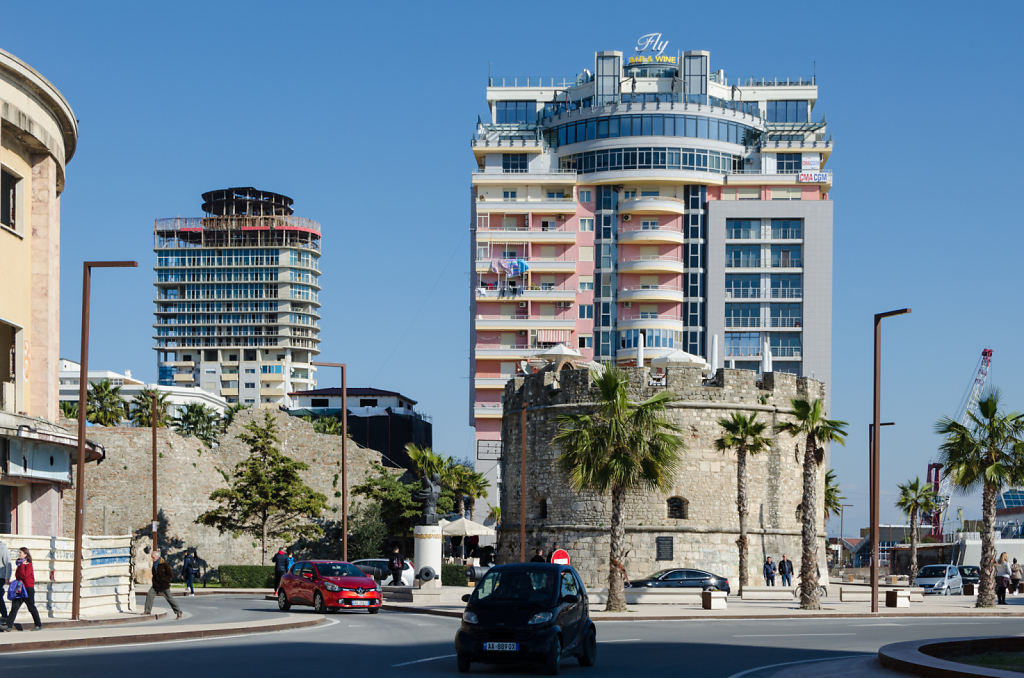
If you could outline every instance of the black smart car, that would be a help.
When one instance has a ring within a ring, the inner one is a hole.
[[[980,568],[977,566],[957,566],[962,579],[962,584],[971,584],[978,585],[980,580]]]
[[[545,563],[516,563],[496,566],[490,569],[477,584],[473,593],[463,597],[467,604],[455,642],[458,670],[466,673],[473,662],[494,664],[531,662],[541,663],[549,674],[558,674],[562,657],[576,656],[581,666],[592,666],[596,659],[596,626],[590,618],[587,594],[578,574],[571,566]]]
[[[696,588],[703,591],[718,590],[730,593],[729,579],[701,570],[682,568],[674,568],[661,570],[641,579],[630,582],[629,588]]]

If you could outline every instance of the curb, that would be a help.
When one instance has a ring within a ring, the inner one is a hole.
[[[126,618],[109,618],[90,620],[88,619],[75,621],[62,619],[46,620],[44,628],[51,629],[62,629],[125,624],[130,624],[139,622],[156,621],[166,616],[169,612],[164,611],[148,614],[140,614]],[[17,623],[13,626],[20,632],[25,630],[26,625],[22,623]]]
[[[627,616],[608,616],[600,612],[589,615],[592,621],[679,621],[702,620],[760,620],[809,618],[842,619],[909,618],[924,616],[931,617],[945,617],[968,618],[975,616],[1021,618],[1021,614],[1000,613],[996,612],[990,613],[922,612],[920,614],[910,613],[892,613],[880,612],[876,614],[868,613],[803,613],[793,609],[792,613],[770,614],[746,614],[726,615],[698,614],[676,615],[647,615],[639,614]],[[415,613],[454,618],[461,618],[463,612],[452,610],[440,610],[424,607],[412,607],[385,603],[381,608],[390,611]]]
[[[0,654],[63,648],[88,648],[115,645],[123,645],[186,639],[201,639],[246,634],[254,634],[290,630],[320,625],[328,621],[324,618],[318,618],[293,622],[283,622],[258,626],[246,625],[227,626],[211,629],[172,631],[83,638],[34,640],[0,645]]]
[[[929,649],[936,651],[943,649],[950,653],[962,652],[969,653],[997,650],[1020,652],[1024,641],[1019,637],[984,637],[962,638],[928,639],[895,643],[883,646],[877,652],[878,660],[883,666],[898,671],[924,676],[950,678],[966,678],[975,676],[1011,678],[1022,674],[1015,671],[1003,670],[956,662],[939,657],[925,651]]]

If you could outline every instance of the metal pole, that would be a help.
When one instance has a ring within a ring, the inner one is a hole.
[[[158,423],[157,414],[157,397],[155,393],[152,396],[151,432],[152,430],[152,548],[157,550],[158,528],[157,473],[157,427]]]
[[[880,455],[880,423],[881,331],[881,320],[887,317],[909,313],[912,309],[904,308],[874,315],[874,375],[872,428],[870,430],[871,447],[870,454],[870,469],[871,539],[872,543],[871,578],[871,613],[877,613],[879,588],[878,575],[879,541],[879,477]]]
[[[526,457],[527,451],[526,436],[527,430],[525,390],[521,407],[521,454],[520,477],[520,540],[521,562],[526,562],[526,531],[525,526],[526,504]]]
[[[90,300],[91,267],[137,267],[137,262],[129,261],[90,262],[86,261],[83,265],[82,310],[81,327],[79,403],[77,437],[74,544],[72,606],[71,618],[76,621],[80,619],[82,567],[83,552],[82,554],[84,524],[85,440],[88,376],[88,349]]]
[[[334,367],[340,368],[341,374],[341,389],[342,405],[340,415],[342,423],[341,476],[342,492],[342,560],[347,561],[347,548],[348,544],[347,523],[348,514],[347,487],[347,408],[346,363],[315,361],[311,361],[311,366]]]

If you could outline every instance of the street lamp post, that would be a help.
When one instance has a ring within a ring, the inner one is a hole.
[[[320,367],[335,367],[340,368],[341,376],[341,388],[342,404],[340,416],[342,423],[342,457],[341,461],[342,509],[342,560],[348,561],[347,550],[348,541],[347,526],[348,511],[347,492],[347,409],[346,363],[312,361],[312,365]]]
[[[852,507],[852,504],[840,504],[840,519],[841,519],[839,540],[840,550],[840,561],[839,565],[841,566],[844,559],[844,552],[845,548],[844,543],[844,509],[847,507]]]
[[[81,330],[79,400],[77,430],[77,462],[75,495],[74,560],[73,569],[72,620],[80,620],[82,565],[82,549],[84,522],[85,443],[88,379],[88,352],[91,268],[137,267],[137,261],[84,261],[83,266],[82,307]]]
[[[152,433],[152,538],[152,549],[157,550],[158,526],[157,473],[157,428],[158,424],[157,415],[157,395],[154,391],[152,395],[151,429]]]
[[[880,425],[880,389],[881,367],[881,320],[888,317],[910,313],[910,307],[874,314],[874,360],[873,423],[870,429],[870,455],[869,459],[870,475],[870,526],[872,547],[871,570],[871,613],[878,613],[878,571],[879,507]]]

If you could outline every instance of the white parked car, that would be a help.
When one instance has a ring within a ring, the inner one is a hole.
[[[388,568],[388,561],[384,558],[377,558],[375,559],[362,559],[353,561],[351,563],[383,585],[390,585],[392,578],[391,572]],[[405,560],[401,577],[403,586],[414,586],[415,574],[411,561]]]
[[[925,594],[951,595],[956,594],[962,594],[963,588],[963,580],[957,567],[950,565],[943,565],[938,564],[924,566],[919,570],[913,585],[922,588]]]

